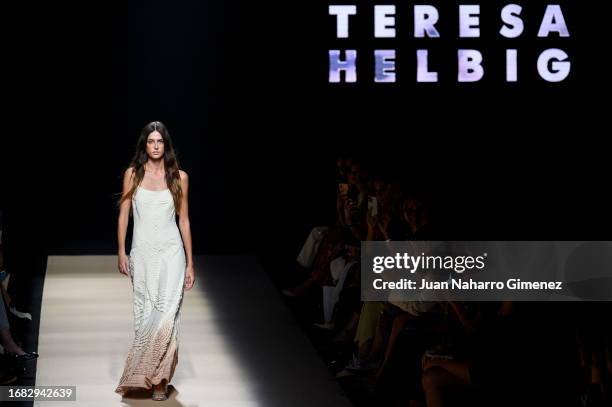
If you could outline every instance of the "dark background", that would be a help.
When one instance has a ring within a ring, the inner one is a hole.
[[[412,39],[412,2],[333,2],[358,5],[357,16],[351,16],[350,39],[335,39],[335,18],[327,15],[328,2],[304,3],[280,16],[268,30],[266,38],[279,38],[274,33],[285,33],[282,44],[273,41],[277,62],[273,83],[284,84],[277,99],[283,100],[275,124],[283,138],[292,140],[296,146],[289,154],[300,169],[306,167],[313,172],[313,179],[321,179],[322,158],[332,152],[352,149],[385,167],[431,203],[441,236],[446,239],[553,240],[576,239],[608,239],[611,224],[609,195],[606,191],[608,154],[603,135],[607,127],[606,96],[610,87],[606,49],[609,35],[605,30],[606,6],[589,2],[567,1],[561,2],[571,38],[536,38],[547,1],[522,2],[525,31],[519,39],[505,40],[499,34],[501,8],[509,1],[471,2],[430,1],[439,9],[441,39]],[[569,55],[573,65],[570,76],[565,82],[552,84],[540,79],[536,67],[537,55],[549,47],[563,48]],[[353,48],[358,50],[358,80],[356,84],[328,84],[327,50]],[[484,59],[485,76],[480,83],[456,83],[457,48],[481,49]],[[397,4],[397,39],[373,39],[372,4]],[[459,39],[457,34],[457,6],[461,4],[481,3],[481,39]],[[397,49],[397,84],[373,84],[373,49]],[[440,82],[436,84],[417,84],[414,79],[416,48],[429,48],[431,69],[438,69]],[[517,48],[519,53],[519,83],[505,83],[505,48]],[[303,176],[292,202],[304,201],[303,195],[314,191],[315,187],[305,187],[307,176]],[[300,213],[296,218],[309,218],[312,212]]]
[[[116,199],[140,129],[150,120],[162,120],[169,128],[183,168],[191,175],[190,211],[195,253],[246,253],[295,256],[310,227],[333,221],[335,198],[335,155],[350,150],[399,178],[431,204],[441,239],[535,240],[593,240],[610,238],[609,153],[605,145],[609,118],[607,97],[610,83],[606,51],[609,47],[605,10],[595,2],[560,1],[572,37],[540,39],[536,35],[547,1],[522,2],[526,30],[519,39],[509,40],[499,37],[501,1],[481,2],[481,39],[458,39],[456,2],[429,1],[439,9],[441,39],[411,39],[412,3],[398,2],[397,39],[373,39],[372,4],[394,3],[357,1],[359,15],[351,18],[351,39],[335,40],[335,26],[325,1],[270,3],[228,1],[132,2],[94,2],[81,4],[29,4],[4,6],[4,117],[2,144],[3,198],[26,234],[53,253],[116,253]],[[357,48],[360,56],[357,84],[327,84],[327,51],[333,48]],[[564,49],[573,63],[569,79],[551,85],[538,77],[535,63],[540,52],[552,46]],[[478,83],[456,83],[456,50],[463,47],[482,51],[486,76]],[[397,48],[398,84],[373,84],[371,54],[378,48]],[[439,71],[439,84],[418,84],[413,80],[416,47],[430,49],[430,68]],[[505,48],[519,49],[519,83],[504,82]]]

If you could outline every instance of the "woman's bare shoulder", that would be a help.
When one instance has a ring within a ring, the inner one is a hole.
[[[131,166],[124,171],[124,177],[126,177],[131,178],[135,171],[135,167]]]
[[[183,171],[184,170],[179,170],[179,172],[181,180],[186,180],[188,179],[188,175],[187,172]]]
[[[131,182],[135,174],[135,168],[133,167],[129,167],[124,171],[123,180],[124,178],[124,182]]]

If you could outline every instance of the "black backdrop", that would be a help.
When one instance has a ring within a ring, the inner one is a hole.
[[[121,173],[129,161],[141,126],[152,120],[164,120],[173,135],[181,163],[191,176],[191,213],[195,252],[281,253],[293,256],[310,227],[333,219],[335,154],[352,150],[385,167],[430,201],[442,236],[455,239],[609,239],[608,150],[604,145],[608,118],[606,98],[610,82],[606,64],[609,34],[605,32],[606,12],[592,2],[561,1],[572,38],[536,39],[535,35],[546,1],[525,2],[526,32],[518,40],[501,40],[498,35],[500,1],[489,1],[482,5],[482,39],[457,39],[455,2],[430,1],[440,9],[442,39],[420,43],[430,50],[430,66],[441,72],[439,84],[417,84],[413,81],[415,40],[409,38],[411,3],[398,2],[398,31],[397,40],[373,40],[371,12],[360,12],[351,41],[364,56],[377,47],[398,49],[398,84],[373,84],[371,63],[360,65],[360,81],[354,85],[327,84],[327,50],[342,46],[334,37],[334,22],[324,1],[304,1],[278,4],[234,1],[96,2],[81,4],[4,5],[5,127],[2,134],[3,200],[8,201],[24,232],[34,234],[54,253],[115,253],[116,195],[120,190]],[[538,78],[536,68],[537,53],[553,45],[564,49],[572,59],[572,73],[566,82],[552,85]],[[456,50],[462,45],[482,50],[486,76],[477,84],[455,83]],[[519,84],[503,82],[503,50],[511,44],[519,50]],[[355,1],[365,11],[373,2]]]
[[[241,174],[247,166],[241,161],[244,150],[238,141],[239,107],[239,6],[237,2],[99,2],[79,4],[47,4],[20,6],[9,15],[14,29],[10,36],[12,76],[7,80],[10,91],[11,112],[6,119],[13,131],[3,136],[12,148],[3,151],[8,166],[4,174],[19,193],[7,191],[13,204],[13,213],[43,237],[51,253],[97,253],[116,252],[116,202],[121,186],[122,174],[131,159],[140,130],[148,121],[161,120],[168,126],[182,165],[191,175],[191,217],[197,238],[194,249],[199,252],[232,250],[233,229],[239,222],[229,216],[236,206]]]
[[[441,238],[454,239],[544,240],[609,239],[611,229],[610,196],[606,190],[609,156],[604,136],[608,118],[606,99],[610,89],[609,58],[605,50],[611,34],[606,32],[607,6],[600,3],[573,1],[551,2],[562,6],[571,38],[535,38],[547,1],[522,2],[526,30],[520,38],[506,41],[499,36],[500,10],[507,2],[427,1],[439,8],[441,39],[411,39],[412,2],[390,1],[313,1],[264,6],[257,30],[257,40],[249,50],[257,70],[257,78],[249,77],[249,84],[258,83],[257,92],[249,92],[251,107],[273,92],[263,116],[267,133],[276,134],[279,152],[272,161],[295,175],[290,183],[284,180],[287,218],[297,220],[289,227],[301,240],[323,211],[333,209],[332,197],[322,203],[319,193],[326,181],[332,184],[333,154],[339,151],[355,151],[399,178],[432,204]],[[547,83],[537,75],[536,63],[539,52],[551,47],[563,48],[573,61],[570,77],[562,83]],[[328,84],[327,51],[354,47],[359,53],[357,84]],[[484,58],[485,75],[481,83],[455,83],[457,48],[479,48]],[[397,39],[373,39],[372,4],[397,4]],[[481,39],[457,39],[457,4],[481,3]],[[397,84],[373,84],[373,49],[397,49]],[[350,39],[336,40],[334,18],[328,15],[328,4],[357,4],[358,15],[351,18]],[[414,82],[415,48],[429,48],[431,69],[439,70],[439,84],[418,84]],[[519,49],[519,83],[504,83],[504,59],[506,47]]]

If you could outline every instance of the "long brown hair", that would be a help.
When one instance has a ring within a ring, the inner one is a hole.
[[[145,164],[149,158],[146,150],[147,140],[150,133],[156,131],[161,134],[164,144],[164,158],[163,156],[166,183],[173,197],[176,213],[178,214],[181,206],[182,194],[180,179],[179,165],[169,132],[164,124],[158,121],[154,121],[147,124],[141,131],[140,136],[137,142],[135,153],[131,161],[130,166],[133,170],[133,183],[131,189],[124,195],[120,199],[119,204],[128,199],[132,198],[137,188],[144,177],[145,169]]]

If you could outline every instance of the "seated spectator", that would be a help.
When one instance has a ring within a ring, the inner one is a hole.
[[[0,217],[2,221],[0,231],[0,320],[0,344],[2,347],[4,359],[12,363],[19,363],[34,359],[38,357],[37,352],[28,352],[24,351],[14,338],[11,332],[7,310],[10,309],[9,298],[6,288],[7,279],[9,279],[9,274],[6,273],[4,261],[5,257],[4,230],[4,225],[5,217],[3,213]]]
[[[486,394],[488,404],[501,405],[507,402],[512,405],[517,401],[512,401],[508,398],[513,382],[510,378],[510,372],[516,371],[512,366],[512,332],[509,318],[512,310],[512,303],[474,303],[470,304],[451,301],[449,305],[467,333],[462,344],[452,349],[435,349],[423,355],[422,362],[423,375],[422,381],[428,407],[438,407],[451,405],[450,400],[457,400],[462,395],[468,395],[470,390]],[[498,396],[492,400],[493,395]]]
[[[6,310],[4,296],[4,289],[2,289],[2,300],[0,306],[0,345],[2,345],[4,356],[14,361],[22,362],[34,359],[38,357],[37,352],[26,352],[17,344],[12,335]]]

